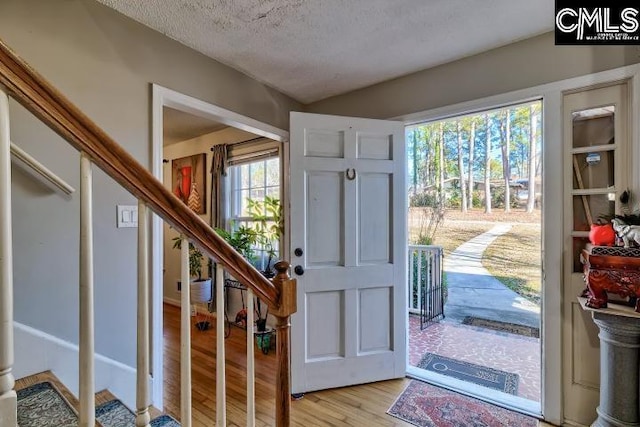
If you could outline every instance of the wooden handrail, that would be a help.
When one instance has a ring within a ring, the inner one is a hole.
[[[225,267],[235,278],[248,287],[273,310],[278,310],[281,306],[279,289],[238,253],[203,220],[174,195],[142,165],[23,60],[0,40],[0,83],[12,97],[78,150],[84,153],[99,167],[117,182],[139,199],[144,201],[155,213],[181,233],[187,236],[197,246]]]

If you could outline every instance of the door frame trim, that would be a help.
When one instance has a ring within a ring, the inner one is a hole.
[[[563,423],[562,393],[562,332],[563,250],[564,221],[547,222],[546,218],[563,218],[564,185],[552,185],[563,181],[563,169],[562,98],[564,92],[626,79],[630,80],[630,119],[632,124],[629,137],[631,158],[640,158],[640,63],[618,68],[490,96],[423,111],[395,117],[390,120],[403,120],[406,126],[426,121],[438,120],[541,98],[543,105],[542,123],[543,127],[543,184],[542,289],[541,327],[542,385],[541,408],[544,419],[559,426]],[[640,194],[640,168],[631,168],[629,186],[633,193]],[[553,286],[555,282],[562,286]]]
[[[289,142],[289,132],[268,124],[171,89],[152,83],[151,128],[152,143],[151,148],[151,171],[156,178],[163,182],[163,107],[169,107],[190,114],[222,123],[232,127],[284,143]],[[153,405],[162,411],[163,405],[163,273],[163,221],[156,214],[152,215],[151,234],[151,365],[152,378],[151,399]],[[288,163],[287,149],[283,149],[281,171],[288,169]],[[288,182],[282,174],[282,191],[283,197],[288,198]],[[285,220],[288,224],[288,203],[283,203]],[[285,244],[285,255],[287,248]]]

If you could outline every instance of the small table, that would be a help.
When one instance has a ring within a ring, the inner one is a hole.
[[[229,337],[231,333],[230,325],[232,324],[238,327],[243,328],[235,322],[230,322],[227,314],[229,299],[227,289],[237,289],[241,291],[246,291],[247,287],[240,282],[233,279],[227,278],[224,280],[225,298],[225,311],[224,315],[226,324],[227,326],[225,330],[225,338]],[[246,330],[246,324],[244,328]]]

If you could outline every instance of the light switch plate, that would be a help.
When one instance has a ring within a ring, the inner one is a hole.
[[[117,228],[134,228],[138,226],[138,205],[117,205]]]

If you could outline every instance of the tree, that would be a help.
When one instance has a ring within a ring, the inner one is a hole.
[[[490,186],[491,168],[491,142],[490,121],[489,114],[485,113],[484,118],[486,130],[485,141],[485,175],[484,179],[485,193],[485,213],[492,213],[491,202],[491,190]]]
[[[511,109],[506,109],[505,120],[504,126],[500,127],[505,129],[504,134],[504,139],[501,138],[501,144],[503,168],[503,173],[505,189],[504,193],[505,201],[505,212],[510,212],[510,154],[511,132]]]
[[[475,142],[476,120],[476,116],[472,116],[470,120],[470,127],[469,150],[468,179],[468,206],[473,209],[473,199],[474,177],[473,173],[474,159]]]
[[[414,197],[417,193],[418,177],[418,148],[417,133],[417,129],[414,129],[412,133],[412,151],[413,157],[412,155],[413,177],[413,191]]]
[[[462,212],[467,212],[467,201],[466,188],[464,176],[463,157],[463,139],[462,124],[461,120],[457,120],[456,126],[457,128],[457,147],[458,159],[459,181],[459,185],[461,193],[461,208]]]
[[[439,156],[438,169],[439,177],[438,186],[438,190],[439,202],[441,208],[444,203],[444,188],[445,166],[445,156],[444,143],[445,145],[444,136],[445,136],[444,129],[444,123],[442,120],[439,124],[439,151],[438,158]]]
[[[536,146],[537,132],[537,104],[532,104],[530,107],[530,114],[529,147],[528,184],[528,189],[527,212],[529,213],[533,212],[535,205],[535,200],[536,188],[535,184],[536,170],[536,158],[537,150]]]

